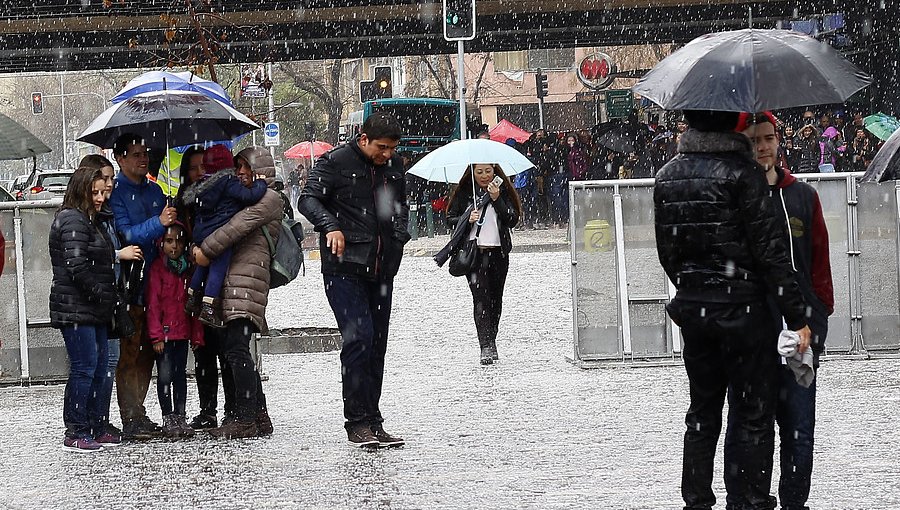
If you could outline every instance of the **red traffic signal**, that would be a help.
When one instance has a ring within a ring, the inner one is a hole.
[[[38,115],[43,114],[44,109],[43,108],[42,93],[38,92],[33,92],[31,98],[32,96],[32,111],[33,115]]]

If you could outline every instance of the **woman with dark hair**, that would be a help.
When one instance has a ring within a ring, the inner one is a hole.
[[[107,326],[117,301],[114,268],[115,254],[105,228],[100,224],[99,214],[106,199],[106,183],[100,169],[80,168],[72,174],[62,205],[56,214],[49,235],[49,248],[53,275],[49,303],[51,325],[62,332],[70,362],[69,376],[65,391],[63,416],[66,427],[64,446],[74,451],[90,452],[118,443],[118,437],[110,438],[104,426],[105,413],[101,408],[102,387],[105,381],[108,361]]]
[[[192,146],[185,151],[182,157],[179,169],[180,183],[178,191],[175,198],[175,206],[178,212],[178,219],[185,227],[188,240],[192,239],[193,213],[194,202],[184,203],[184,194],[190,186],[199,181],[204,176],[203,159],[205,151],[201,146]]]
[[[99,154],[91,154],[83,157],[78,167],[101,171],[106,188],[105,193],[106,197],[98,214],[99,224],[105,228],[112,247],[115,251],[115,258],[114,271],[117,284],[117,290],[121,290],[139,285],[140,268],[143,257],[140,247],[136,245],[124,246],[118,237],[115,225],[114,216],[109,206],[108,199],[112,191],[115,172],[112,163],[105,157]],[[107,436],[104,442],[111,443],[122,436],[121,431],[109,422],[109,409],[117,366],[120,356],[120,339],[111,329],[108,333],[108,362],[106,376],[100,395],[100,408],[105,418],[104,423]],[[126,265],[128,277],[125,282],[121,283],[121,261],[139,261]]]
[[[469,286],[473,297],[474,317],[480,348],[481,364],[488,365],[499,359],[496,344],[496,340],[502,308],[502,297],[509,265],[508,256],[512,248],[510,229],[516,226],[522,214],[522,207],[519,196],[500,166],[496,164],[475,164],[469,166],[449,200],[447,216],[450,225],[457,225],[460,219],[473,204],[478,204],[478,208],[472,207],[468,215],[468,234],[465,238],[476,241],[479,252],[479,262],[475,270],[468,277]]]

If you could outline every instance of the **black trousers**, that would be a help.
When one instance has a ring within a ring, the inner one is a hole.
[[[195,366],[195,377],[197,385],[200,413],[206,415],[216,417],[218,404],[217,400],[218,392],[219,369],[221,365],[222,383],[224,394],[224,410],[226,414],[234,412],[234,393],[233,376],[224,355],[221,350],[221,345],[225,330],[204,326],[204,333],[205,345],[194,350]]]
[[[342,336],[341,364],[342,376],[342,393],[344,405],[345,427],[349,429],[360,424],[377,425],[384,421],[380,408],[392,299],[393,281],[371,281],[347,276],[323,275],[326,294]]]
[[[508,255],[503,253],[502,249],[498,247],[479,251],[480,259],[477,270],[468,276],[468,281],[473,300],[473,312],[480,348],[494,346],[497,336],[502,309],[503,293],[509,265]]]
[[[233,388],[231,392],[234,402],[234,412],[237,420],[244,423],[254,422],[258,412],[266,410],[266,402],[260,377],[250,352],[250,343],[252,339],[252,334],[258,331],[255,325],[248,319],[241,318],[232,320],[226,323],[220,347],[232,374]]]
[[[686,509],[711,509],[716,500],[711,487],[716,446],[722,426],[722,414],[726,393],[729,400],[729,411],[724,448],[724,479],[727,492],[726,503],[728,509],[775,509],[775,499],[770,494],[774,447],[774,414],[776,409],[779,362],[776,348],[780,319],[776,319],[763,301],[741,304],[698,303],[680,300],[676,297],[667,307],[670,316],[681,328],[684,343],[683,357],[690,388],[690,406],[685,418],[684,451],[681,489]]]

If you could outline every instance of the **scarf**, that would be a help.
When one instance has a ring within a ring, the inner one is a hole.
[[[183,274],[190,268],[190,264],[183,253],[179,258],[175,259],[167,258],[166,265],[168,269],[179,276]]]

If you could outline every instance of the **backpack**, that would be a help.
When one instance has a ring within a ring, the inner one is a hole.
[[[303,229],[301,224],[292,219],[284,218],[279,222],[280,230],[277,243],[274,243],[267,227],[263,227],[262,231],[268,243],[271,256],[270,273],[270,289],[280,287],[295,279],[304,265],[303,253],[301,247],[301,243],[304,237]]]

